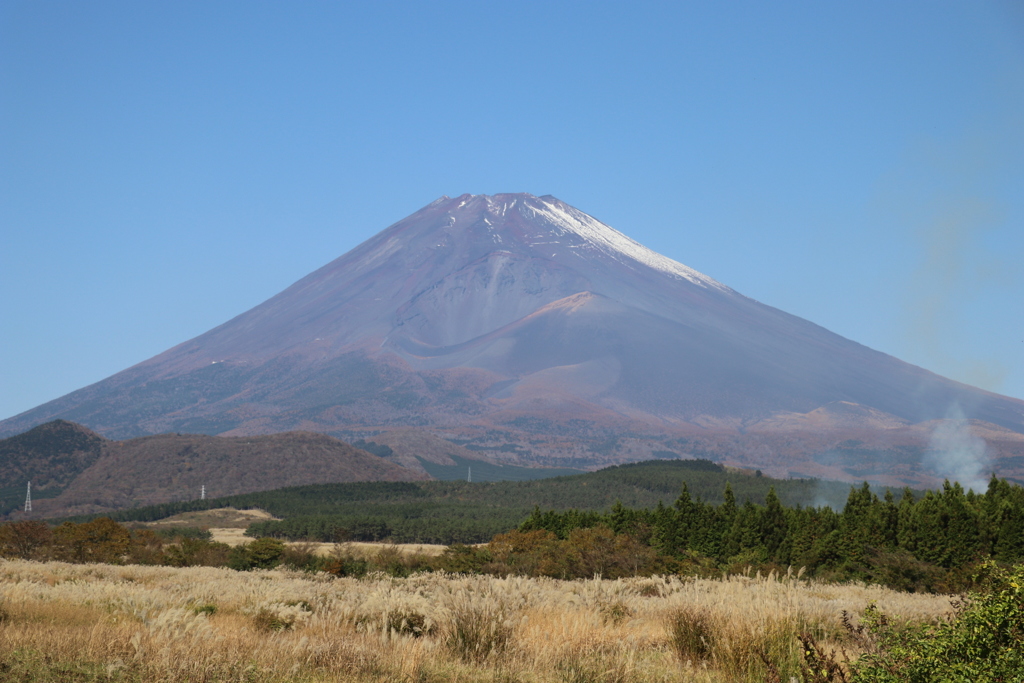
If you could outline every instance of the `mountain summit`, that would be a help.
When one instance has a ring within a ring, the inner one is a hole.
[[[342,435],[365,434],[397,426],[422,426],[535,463],[590,464],[649,456],[660,442],[671,453],[703,453],[750,462],[782,462],[778,438],[751,434],[807,433],[806,425],[847,430],[907,429],[957,410],[1013,441],[1024,432],[1024,402],[956,383],[841,337],[814,324],[752,300],[709,277],[649,249],[594,218],[550,196],[503,194],[441,197],[263,303],[216,328],[107,379],[0,423],[1,436],[59,417],[82,423],[109,437],[122,438],[167,431],[239,435],[306,429]],[[833,447],[823,442],[803,450],[803,458]],[[837,474],[809,466],[802,473]]]

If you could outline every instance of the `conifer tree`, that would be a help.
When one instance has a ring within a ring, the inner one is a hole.
[[[660,553],[673,556],[680,556],[684,548],[680,548],[679,537],[678,518],[674,508],[666,507],[660,500],[653,513],[653,543]]]
[[[909,487],[905,487],[898,505],[897,547],[914,554],[917,544],[917,532],[916,519],[914,512],[916,502],[913,493]]]
[[[898,544],[899,509],[895,501],[895,497],[891,489],[887,489],[885,495],[881,518],[881,532],[880,534],[884,547],[891,550],[897,548]]]
[[[769,558],[780,561],[779,553],[787,537],[789,528],[787,516],[773,486],[766,495],[765,506],[761,512],[760,519],[760,528],[761,544],[765,549]]]
[[[730,523],[735,517],[737,509],[736,499],[731,486],[730,482],[727,481],[725,487],[723,495],[724,499],[721,509],[723,518]]]
[[[681,552],[690,548],[692,539],[699,524],[699,506],[691,498],[687,483],[683,482],[680,495],[675,502],[675,535],[674,542]]]
[[[942,522],[943,506],[942,501],[931,491],[927,491],[923,498],[914,505],[907,534],[909,545],[908,549],[914,556],[923,561],[944,566],[947,546],[944,526]]]
[[[945,549],[940,563],[945,567],[962,566],[981,557],[980,519],[979,510],[964,493],[963,489],[958,482],[950,484],[947,480],[944,485],[941,499],[942,507],[942,516],[940,520],[944,527]]]

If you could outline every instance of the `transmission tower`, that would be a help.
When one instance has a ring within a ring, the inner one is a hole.
[[[24,507],[25,513],[32,512],[31,489],[31,482],[29,481],[27,485],[27,490],[26,499]]]
[[[201,500],[205,500],[206,495],[205,494],[205,485],[202,485],[201,490]]]
[[[467,482],[471,483],[472,482],[471,473],[471,466],[468,466],[467,478]]]

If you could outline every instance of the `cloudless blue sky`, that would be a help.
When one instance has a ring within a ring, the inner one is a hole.
[[[794,313],[859,342],[961,381],[1024,398],[1024,9],[1012,2],[729,2],[723,3],[471,2],[53,2],[0,0],[0,419],[108,376],[218,325],[269,297],[442,194],[517,192],[554,195],[647,245],[769,305]]]

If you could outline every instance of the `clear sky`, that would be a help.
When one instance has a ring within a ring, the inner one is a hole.
[[[0,418],[8,417],[133,365],[247,310],[442,194],[517,192],[554,195],[642,242],[760,301],[809,319],[849,338],[961,381],[1024,399],[1024,9],[1012,2],[515,2],[63,2],[0,0]]]

